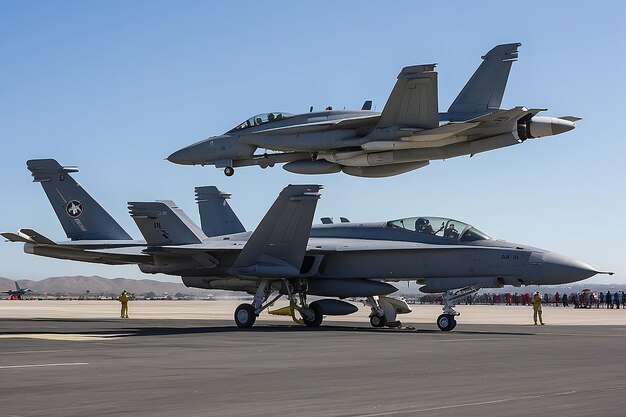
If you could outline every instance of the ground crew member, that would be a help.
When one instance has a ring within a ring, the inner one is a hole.
[[[540,293],[536,291],[533,297],[533,309],[534,313],[533,316],[534,320],[534,324],[537,325],[537,316],[539,316],[539,320],[541,324],[541,325],[545,325],[542,318],[542,299]]]
[[[128,313],[128,304],[129,298],[127,293],[125,289],[120,296],[119,295],[118,299],[121,303],[121,318],[129,318]]]

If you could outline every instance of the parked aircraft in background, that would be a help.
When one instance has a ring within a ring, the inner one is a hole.
[[[227,176],[233,175],[235,167],[258,165],[263,168],[284,162],[286,171],[302,174],[321,174],[342,172],[358,177],[387,177],[411,171],[428,165],[429,161],[475,154],[521,143],[528,139],[556,135],[573,129],[580,118],[572,116],[553,117],[537,116],[544,109],[519,106],[511,109],[500,108],[512,62],[517,61],[519,43],[497,45],[485,55],[480,66],[445,113],[439,113],[438,106],[437,73],[433,64],[404,67],[381,113],[371,111],[371,101],[366,101],[360,111],[328,110],[294,115],[286,112],[274,112],[259,114],[244,121],[222,135],[210,137],[174,152],[167,159],[174,163],[186,165],[212,165],[223,170]],[[255,153],[258,149],[265,149],[264,153]]]
[[[4,291],[4,293],[9,295],[11,300],[17,299],[21,299],[23,295],[28,292],[32,292],[33,291],[29,288],[20,288],[20,287],[17,281],[15,281],[15,290],[10,290]]]
[[[505,285],[555,285],[579,281],[603,272],[584,263],[546,250],[494,239],[467,223],[443,217],[418,216],[374,223],[331,223],[311,226],[322,185],[290,185],[284,188],[254,232],[246,232],[226,201],[227,195],[212,187],[196,188],[196,197],[200,206],[202,228],[198,226],[171,201],[128,202],[130,214],[144,237],[144,241],[134,241],[68,174],[77,170],[62,167],[55,160],[34,160],[27,163],[36,181],[41,182],[71,242],[55,242],[29,229],[22,229],[17,233],[1,233],[10,241],[23,242],[25,252],[41,256],[109,264],[137,264],[142,272],[180,276],[187,287],[243,291],[254,295],[254,302],[241,304],[235,311],[235,322],[241,328],[251,327],[259,314],[283,296],[288,298],[291,315],[299,314],[306,326],[320,326],[324,315],[340,315],[355,312],[357,307],[341,299],[353,297],[367,297],[371,305],[370,323],[374,326],[397,325],[396,315],[411,311],[405,302],[389,296],[398,289],[389,282],[416,281],[426,293],[444,293],[444,308],[436,323],[441,330],[450,331],[456,326],[455,301],[482,288],[499,288]],[[310,295],[328,297],[309,303],[306,298]]]

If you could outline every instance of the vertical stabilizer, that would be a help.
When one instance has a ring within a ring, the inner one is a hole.
[[[512,63],[518,59],[518,48],[522,43],[511,43],[499,45],[491,49],[486,55],[482,56],[483,61],[479,67],[461,91],[448,110],[448,114],[465,114],[473,116],[477,116],[491,112],[500,109],[501,104],[511,67]]]
[[[195,187],[196,199],[200,215],[202,230],[207,237],[217,236],[245,232],[245,228],[229,205],[227,201],[230,197],[230,194],[221,192],[217,187],[213,186]]]
[[[434,71],[436,64],[410,66],[403,68],[381,114],[377,127],[382,128],[398,125],[415,127],[425,129],[439,127],[438,105],[437,72]]]
[[[117,222],[72,178],[70,174],[79,170],[75,167],[63,167],[54,159],[27,160],[27,167],[31,172],[34,178],[34,182],[40,182],[68,238],[72,240],[131,240],[131,238]]]
[[[252,234],[233,265],[235,272],[241,275],[247,275],[259,277],[286,277],[298,275],[305,255],[316,205],[320,197],[319,190],[323,187],[319,185],[288,185],[280,194],[261,222]]]
[[[147,202],[129,202],[128,206],[130,214],[143,236],[147,244],[152,246],[171,245],[196,244],[200,243],[207,237],[199,227],[172,201],[164,200],[165,201]]]

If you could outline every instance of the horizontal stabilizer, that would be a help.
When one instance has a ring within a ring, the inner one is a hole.
[[[154,202],[128,202],[129,213],[137,225],[149,246],[194,244],[200,243],[207,238],[200,228],[172,201],[158,201]]]
[[[524,107],[516,107],[508,110],[501,110],[472,119],[471,122],[478,122],[481,127],[493,127],[498,125],[511,123],[512,124],[516,123],[519,119],[526,116],[531,117],[542,111],[547,109],[528,109]]]
[[[195,187],[196,201],[198,205],[202,229],[205,235],[209,237],[245,232],[245,229],[226,200],[230,198],[230,194],[221,192],[217,187],[213,186]]]
[[[4,237],[7,241],[11,242],[24,243],[35,243],[35,242],[28,238],[24,236],[15,233],[9,232],[2,232],[4,233],[0,233],[0,235]]]
[[[56,245],[56,242],[55,242],[35,231],[31,229],[19,229],[19,235],[27,238],[38,244],[51,245]]]
[[[233,272],[242,276],[269,277],[286,277],[299,275],[308,242],[315,209],[320,196],[319,191],[322,185],[289,185],[283,189],[274,203],[250,237],[233,265]]]
[[[568,115],[569,116],[562,116],[558,118],[561,119],[566,120],[572,122],[576,122],[582,120],[582,117],[580,117]]]

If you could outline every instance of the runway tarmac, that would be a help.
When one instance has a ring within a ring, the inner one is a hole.
[[[301,328],[280,317],[262,316],[254,328],[245,332],[234,327],[229,303],[208,305],[218,318],[202,319],[130,318],[83,317],[78,313],[87,307],[69,302],[57,304],[58,310],[71,309],[75,317],[58,318],[53,314],[29,316],[21,310],[27,303],[1,302],[0,313],[0,416],[92,416],[96,415],[169,416],[267,416],[286,415],[343,416],[434,416],[461,415],[526,416],[530,414],[558,416],[624,416],[622,396],[626,390],[626,367],[623,354],[626,336],[626,325],[569,325],[483,324],[471,316],[494,315],[508,307],[464,306],[457,328],[449,334],[436,330],[433,315],[427,323],[413,322],[417,330],[373,329],[360,315],[325,322],[320,329]],[[166,315],[192,306],[163,301],[158,314]],[[626,318],[626,311],[598,311],[597,317],[607,316]],[[416,316],[437,313],[433,306],[416,306]],[[550,315],[573,313],[546,307],[546,321]],[[131,315],[151,306],[131,303]],[[528,308],[518,310],[526,316]]]

